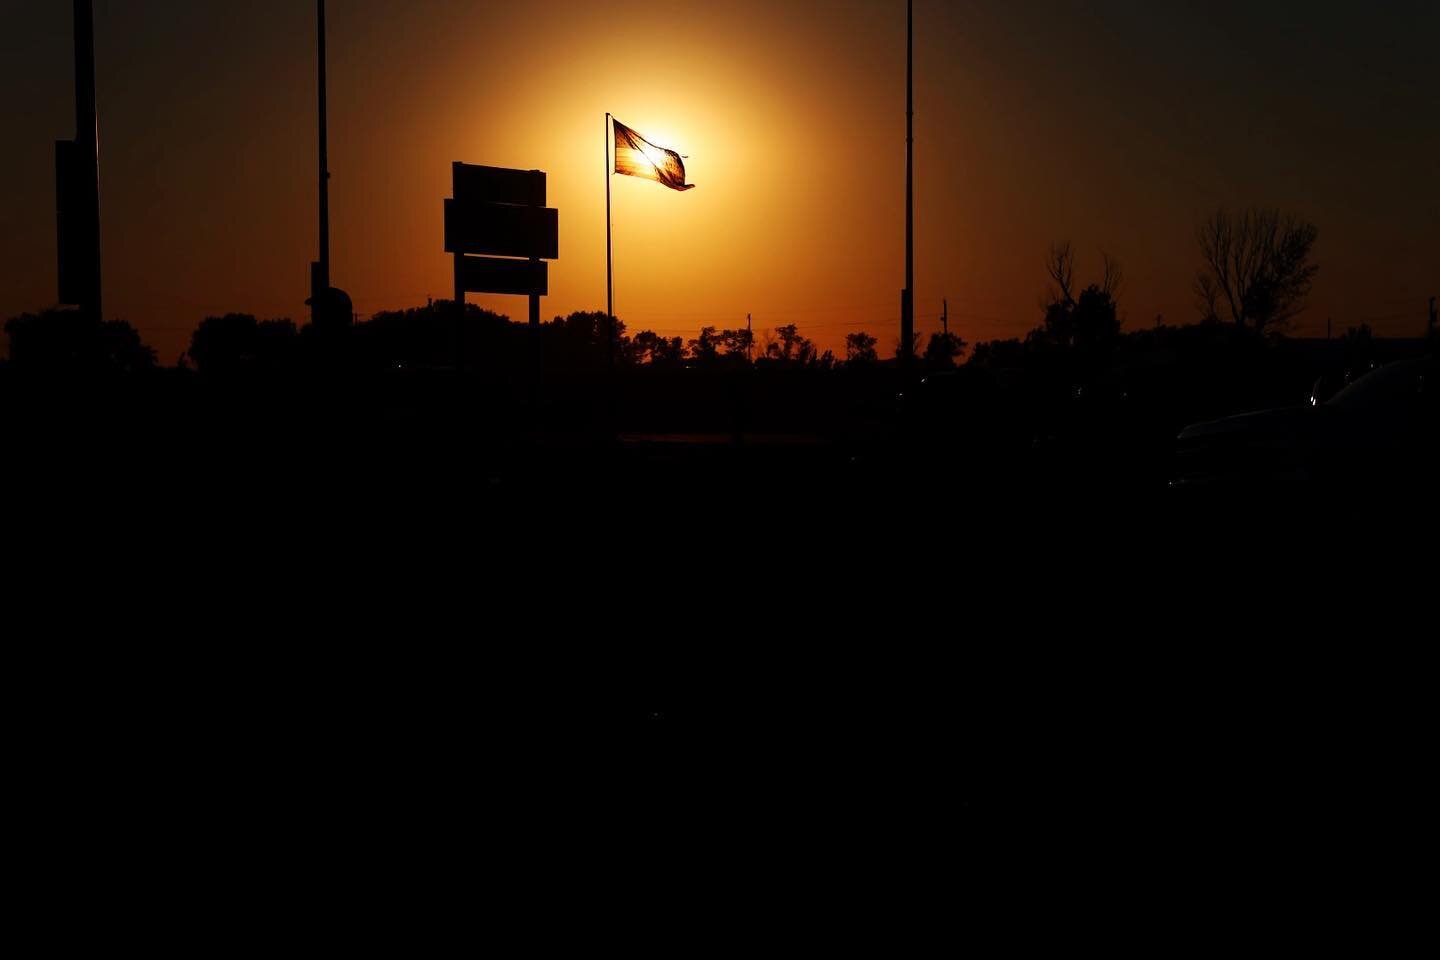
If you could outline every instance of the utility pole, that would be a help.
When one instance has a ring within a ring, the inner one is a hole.
[[[747,313],[747,362],[753,363],[753,330],[751,314]],[[1433,306],[1433,297],[1432,299],[1432,308]]]
[[[614,143],[613,116],[607,112],[605,116],[605,139],[607,246],[607,307],[606,318],[607,340],[607,366],[613,370],[614,361],[613,350],[614,333],[613,278],[613,249],[611,183],[614,171],[614,163],[612,158]]]
[[[59,302],[79,305],[82,315],[97,322],[102,321],[98,156],[98,128],[95,75],[93,10],[91,0],[74,0],[73,42],[74,48],[76,137],[73,141],[57,141],[56,146],[56,192]]]
[[[942,327],[944,335],[948,341],[949,336],[948,329],[948,298],[942,299]]]
[[[913,304],[914,300],[913,279],[914,240],[913,205],[913,0],[907,0],[907,75],[906,79],[907,95],[906,184],[906,221],[905,286],[902,296],[901,339],[901,365],[908,369],[913,361],[914,335]]]
[[[317,0],[318,52],[318,113],[319,135],[318,143],[319,259],[312,267],[312,317],[323,315],[323,303],[331,286],[328,184],[329,177],[328,162],[326,31],[325,0]]]
[[[1432,295],[1429,300],[1429,310],[1428,317],[1427,334],[1431,336],[1435,335],[1438,323],[1440,325],[1440,315],[1437,315],[1437,297]]]
[[[312,323],[329,330],[348,328],[355,320],[353,304],[348,295],[333,286],[331,275],[329,197],[327,90],[327,41],[325,0],[317,0],[318,97],[318,199],[319,259],[311,264],[311,297],[307,302],[312,308]]]
[[[98,165],[98,116],[95,77],[93,7],[91,0],[75,0],[75,55],[76,77],[76,141],[78,145],[89,219],[86,239],[90,263],[90,274],[87,286],[88,299],[81,304],[83,310],[98,321],[102,320],[100,227]]]

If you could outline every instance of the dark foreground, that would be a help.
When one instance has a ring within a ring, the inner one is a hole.
[[[71,884],[76,857],[94,864],[93,882],[121,886],[226,867],[225,892],[180,893],[176,912],[193,919],[236,889],[331,906],[412,876],[386,910],[484,904],[544,919],[557,884],[648,904],[638,930],[682,923],[681,945],[726,942],[737,932],[683,919],[743,890],[749,919],[854,901],[859,915],[816,920],[822,933],[875,924],[891,949],[929,923],[1002,930],[1003,942],[1072,942],[1100,931],[1123,944],[1231,944],[1250,921],[1374,945],[1415,895],[1396,878],[1433,843],[1424,826],[1433,725],[1434,491],[1411,473],[1281,486],[1272,478],[1197,494],[1170,486],[1174,432],[1112,430],[1037,438],[992,427],[954,437],[888,388],[828,420],[628,420],[626,398],[597,394],[568,412],[435,379],[397,391],[185,389],[74,394],[16,389],[5,483],[9,678],[20,794],[44,848],[39,884]]]

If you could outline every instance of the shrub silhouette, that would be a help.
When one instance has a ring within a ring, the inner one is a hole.
[[[143,343],[138,333],[129,323],[119,320],[97,322],[78,311],[62,310],[47,310],[37,314],[23,314],[7,321],[4,328],[9,338],[11,364],[18,370],[83,373],[87,374],[110,373],[130,374],[153,370],[156,365],[155,351]]]

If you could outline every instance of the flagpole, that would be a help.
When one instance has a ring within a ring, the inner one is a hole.
[[[905,293],[902,304],[901,357],[902,363],[908,367],[913,358],[914,340],[914,312],[913,268],[914,252],[913,189],[913,0],[907,0],[907,93],[906,237],[905,264]]]
[[[78,159],[77,177],[67,186],[76,192],[75,199],[84,207],[83,250],[78,251],[83,263],[77,271],[73,261],[61,264],[60,274],[79,274],[79,284],[74,284],[80,291],[77,303],[84,317],[97,323],[103,320],[101,296],[101,251],[98,166],[99,150],[95,71],[93,7],[91,0],[75,0],[73,29],[76,121],[75,155]],[[61,287],[70,286],[62,281]]]
[[[607,112],[605,116],[605,141],[607,244],[607,328],[613,326],[613,251],[611,201],[611,182],[613,169],[610,154],[612,146],[611,114]],[[607,330],[607,341],[613,342],[613,330]],[[607,343],[607,358],[613,351],[613,347]]]
[[[318,119],[319,135],[318,166],[319,220],[319,246],[318,277],[311,294],[315,299],[312,312],[318,316],[322,314],[322,297],[327,297],[330,284],[330,236],[329,227],[327,97],[326,34],[326,13],[324,0],[317,1],[318,65]]]

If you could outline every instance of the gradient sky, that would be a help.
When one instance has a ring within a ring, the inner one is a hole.
[[[683,152],[695,190],[681,195],[641,179],[614,178],[616,311],[631,327],[692,336],[700,326],[797,324],[822,346],[842,350],[844,334],[863,328],[894,349],[903,276],[904,4],[895,0],[730,0],[718,2],[331,0],[329,13],[333,276],[363,315],[449,296],[451,269],[440,230],[451,160],[546,170],[562,233],[544,316],[604,307],[604,113],[608,110],[654,142]],[[1426,298],[1440,291],[1440,5],[1430,0],[1361,3],[1107,0],[1002,2],[916,2],[917,328],[933,331],[945,296],[954,328],[971,341],[1021,335],[1039,322],[1045,248],[1056,239],[1074,242],[1082,280],[1097,272],[1102,247],[1121,259],[1127,275],[1121,310],[1129,328],[1193,321],[1194,226],[1218,205],[1277,204],[1318,224],[1320,276],[1299,334],[1370,321],[1381,334],[1422,332]],[[232,311],[305,319],[309,261],[315,258],[314,5],[306,0],[96,0],[105,312],[131,321],[170,364],[204,315]],[[54,140],[74,136],[70,4],[61,0],[0,0],[0,183],[0,318],[55,302]],[[523,319],[523,299],[484,297],[480,303]]]

